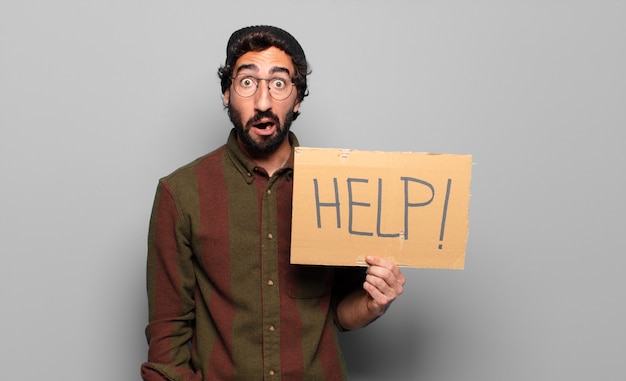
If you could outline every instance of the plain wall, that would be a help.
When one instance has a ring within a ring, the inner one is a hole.
[[[280,1],[268,2],[31,0],[0,2],[0,359],[2,378],[21,380],[139,380],[139,367],[146,357],[145,251],[148,219],[158,178],[224,143],[231,125],[223,109],[216,70],[225,58],[226,41],[233,30],[252,24],[273,24],[285,28],[301,41],[311,65],[310,91],[292,128],[304,146],[471,154],[474,158],[469,236],[465,271],[405,269],[407,290],[383,318],[362,330],[341,335],[352,380],[500,381],[505,380],[626,380],[625,235],[626,3],[618,0],[531,1]]]

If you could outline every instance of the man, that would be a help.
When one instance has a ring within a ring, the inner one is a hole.
[[[293,166],[293,147],[299,144],[290,127],[307,92],[308,65],[302,47],[288,32],[272,26],[253,26],[236,31],[228,41],[226,63],[219,71],[225,107],[234,126],[225,145],[159,180],[149,230],[147,274],[150,317],[146,332],[149,344],[148,362],[142,365],[143,380],[344,380],[347,374],[337,339],[337,330],[349,330],[363,327],[382,315],[403,289],[405,278],[393,263],[374,256],[367,257],[368,267],[341,268],[293,265],[289,263]]]

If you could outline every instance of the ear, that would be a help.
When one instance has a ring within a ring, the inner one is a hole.
[[[294,104],[293,109],[294,114],[296,112],[297,112],[300,106],[300,103],[302,102],[298,101]]]
[[[228,89],[224,92],[223,97],[223,103],[224,107],[227,107],[229,104],[229,100],[230,90]]]

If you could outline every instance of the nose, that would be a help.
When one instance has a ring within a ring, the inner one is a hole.
[[[255,109],[262,112],[271,109],[272,105],[272,98],[269,91],[270,91],[266,80],[259,81],[257,90],[255,94]]]

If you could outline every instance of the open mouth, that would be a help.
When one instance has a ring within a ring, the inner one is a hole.
[[[273,134],[277,127],[278,123],[272,118],[265,117],[251,124],[251,127],[255,129],[259,135],[269,135]]]
[[[274,123],[270,122],[262,122],[264,123],[260,123],[254,124],[254,127],[258,129],[264,130],[269,129],[273,126],[274,126]]]

